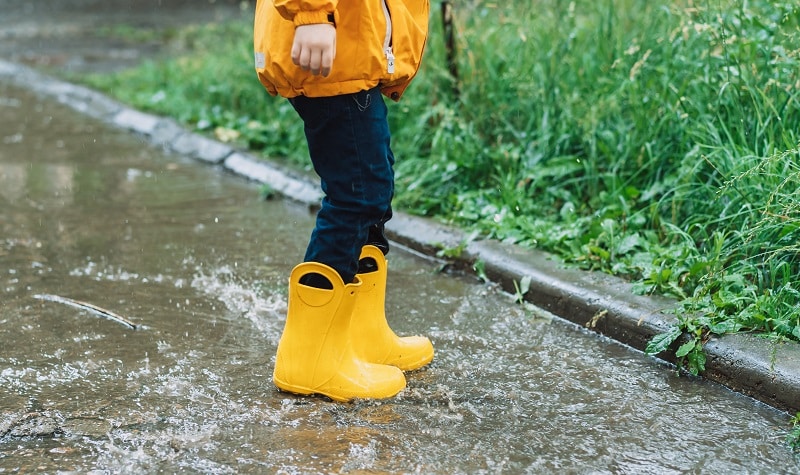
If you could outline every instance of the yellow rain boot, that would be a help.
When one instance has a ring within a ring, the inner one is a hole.
[[[287,320],[278,346],[273,378],[274,383],[280,390],[303,395],[320,394],[337,401],[345,402],[354,398],[377,399],[393,397],[407,385],[402,371],[395,367],[367,362],[357,356],[351,344],[350,323],[357,290],[362,286],[360,280],[346,286],[337,272],[324,264],[307,262],[294,267],[290,277]],[[332,283],[332,289],[322,289],[301,284],[299,279],[308,274],[319,274]]]
[[[363,247],[360,259],[367,262],[374,261],[374,268],[356,275],[363,285],[358,289],[353,315],[351,333],[355,350],[365,361],[394,366],[404,371],[417,369],[431,362],[434,355],[433,345],[428,338],[421,336],[398,337],[389,326],[385,314],[385,296],[387,276],[387,262],[381,250],[374,246],[368,245]]]

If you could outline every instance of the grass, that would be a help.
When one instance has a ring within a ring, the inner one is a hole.
[[[692,374],[704,371],[703,343],[714,334],[753,332],[773,341],[800,340],[800,243],[800,10],[793,1],[671,1],[618,0],[614,2],[543,0],[502,4],[486,0],[454,1],[458,80],[449,75],[437,2],[424,67],[401,103],[390,107],[397,168],[397,208],[449,222],[489,237],[551,252],[571,265],[621,276],[633,282],[637,292],[677,297],[675,328],[653,339],[647,352],[674,351]],[[309,167],[300,122],[286,101],[267,97],[253,73],[250,20],[188,28],[172,34],[171,41],[190,53],[116,74],[83,79],[138,107],[174,117],[198,129],[305,168]],[[682,334],[690,337],[682,346],[675,343]]]
[[[786,440],[787,444],[797,453],[800,453],[800,413],[797,413],[792,419],[793,428],[788,435],[787,433]]]

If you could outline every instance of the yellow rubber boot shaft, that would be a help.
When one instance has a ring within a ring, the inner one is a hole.
[[[279,341],[273,377],[274,384],[281,390],[302,395],[321,394],[334,400],[344,402],[355,398],[380,399],[394,396],[404,388],[406,383],[403,373],[396,367],[371,363],[357,357],[351,344],[350,325],[357,290],[362,286],[361,281],[345,285],[336,271],[320,263],[308,262],[296,266],[290,277],[287,317],[283,333]],[[321,289],[300,284],[300,278],[309,273],[321,274],[332,283],[333,289]]]
[[[404,371],[417,369],[430,363],[435,355],[431,340],[422,336],[399,337],[389,326],[385,314],[385,297],[387,277],[387,262],[382,252],[376,246],[368,245],[362,249],[361,259],[373,258],[377,265],[377,270],[356,275],[362,284],[358,290],[353,315],[351,332],[355,351],[366,361],[394,366]]]

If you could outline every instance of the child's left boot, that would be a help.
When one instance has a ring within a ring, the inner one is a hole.
[[[394,366],[404,371],[415,370],[430,363],[434,356],[434,350],[431,342],[427,337],[419,336],[398,337],[389,326],[385,314],[385,297],[387,277],[387,262],[383,253],[378,247],[367,245],[362,248],[358,277],[362,284],[357,292],[351,325],[351,337],[354,349],[361,358],[368,362]]]
[[[344,403],[355,398],[366,399],[382,399],[394,396],[405,387],[406,381],[402,371],[394,366],[375,364],[364,360],[357,355],[351,343],[350,329],[353,307],[361,281],[345,284],[335,270],[321,263],[305,262],[295,267],[290,276],[287,318],[278,346],[272,381],[280,390],[302,395],[319,394]],[[331,289],[319,288],[304,284],[306,277],[314,276],[330,284]]]

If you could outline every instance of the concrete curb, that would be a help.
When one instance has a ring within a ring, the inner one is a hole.
[[[547,254],[493,241],[469,241],[463,232],[427,219],[414,217],[398,212],[386,228],[390,238],[416,251],[432,256],[442,249],[462,249],[461,255],[450,260],[459,267],[470,268],[477,262],[482,262],[488,279],[498,283],[506,292],[516,293],[515,283],[529,277],[531,283],[525,299],[566,320],[593,330],[641,351],[652,337],[668,328],[676,319],[665,311],[675,306],[675,302],[665,298],[633,295],[630,284],[608,275],[565,268]],[[93,90],[61,81],[23,66],[0,60],[0,79],[66,105],[78,112],[144,136],[153,144],[168,151],[221,167],[233,173],[264,184],[284,196],[314,208],[323,196],[317,185],[278,166],[203,136],[187,131],[173,121],[131,109]],[[706,344],[708,360],[704,377],[782,410],[800,412],[800,344],[793,342],[773,343],[748,335],[731,335],[713,339]]]

